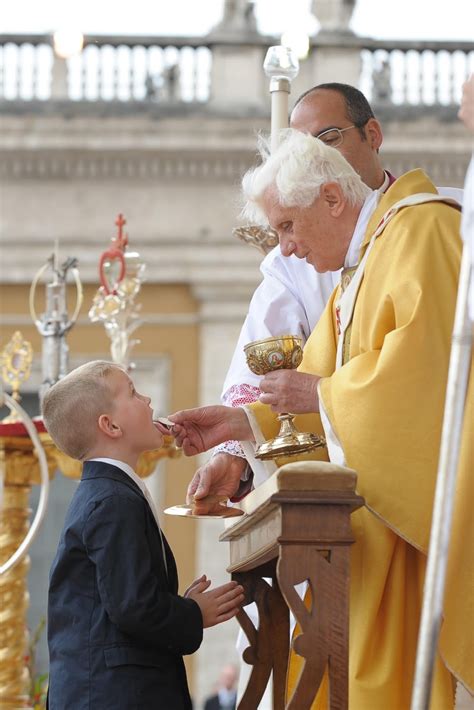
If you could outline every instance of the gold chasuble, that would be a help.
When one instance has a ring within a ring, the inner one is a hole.
[[[408,710],[410,705],[439,450],[461,252],[460,213],[451,206],[436,202],[400,209],[377,238],[368,258],[355,306],[344,366],[335,369],[338,334],[335,307],[340,294],[337,288],[306,345],[300,370],[321,376],[320,397],[332,427],[341,444],[347,465],[358,472],[358,493],[364,497],[367,506],[351,515],[355,542],[352,548],[349,661],[349,710]],[[470,404],[470,423],[465,422],[445,596],[444,616],[434,677],[431,710],[450,710],[454,705],[453,679],[449,671],[472,691],[474,687],[473,553],[474,531],[473,491],[472,380],[467,400]],[[400,177],[382,197],[369,223],[361,250],[361,258],[381,218],[394,203],[414,193],[436,193],[436,189],[420,169]],[[265,437],[274,436],[279,426],[272,409],[257,402],[250,407]],[[297,416],[295,422],[301,431],[322,432],[320,415]],[[293,652],[289,672],[289,695],[304,661]],[[313,707],[326,709],[326,687],[322,687]],[[322,459],[320,451],[300,458]]]

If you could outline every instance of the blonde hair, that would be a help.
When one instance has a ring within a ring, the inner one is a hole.
[[[84,460],[96,441],[98,419],[101,414],[112,411],[114,405],[112,392],[107,382],[107,378],[114,370],[124,370],[120,366],[112,362],[97,360],[85,364],[75,369],[55,384],[46,393],[42,404],[44,422],[48,432],[59,449],[74,459]]]
[[[352,206],[362,204],[371,190],[337,149],[326,145],[320,140],[309,134],[293,129],[284,129],[280,131],[281,141],[275,151],[270,154],[268,138],[260,137],[259,150],[262,163],[245,174],[242,181],[242,190],[244,201],[242,213],[251,223],[267,225],[268,220],[260,204],[264,193],[271,186],[275,185],[280,205],[287,207],[309,207],[319,195],[321,186],[331,181],[339,184],[345,197]]]

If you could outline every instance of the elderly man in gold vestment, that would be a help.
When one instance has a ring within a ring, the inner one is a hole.
[[[243,179],[247,215],[254,221],[269,223],[278,233],[283,254],[305,259],[319,272],[344,268],[341,287],[336,288],[319,323],[306,344],[299,371],[274,371],[262,379],[260,401],[240,408],[216,406],[178,412],[170,417],[175,423],[173,432],[187,455],[195,455],[229,438],[241,441],[256,476],[271,475],[272,467],[254,460],[255,445],[278,434],[277,412],[294,411],[299,431],[325,432],[329,451],[307,454],[304,458],[325,458],[357,470],[359,491],[367,505],[351,517],[356,541],[352,551],[351,572],[349,697],[351,710],[402,710],[410,706],[420,612],[435,483],[461,250],[459,209],[449,199],[440,197],[430,179],[419,169],[402,176],[383,194],[371,191],[337,151],[310,136],[290,129],[284,135],[279,148]],[[442,627],[433,683],[431,710],[453,709],[455,680],[460,681],[471,693],[474,686],[472,572],[473,518],[469,505],[469,462],[472,470],[472,436],[468,436],[469,422],[466,416]],[[322,687],[313,707],[326,708],[326,689]]]

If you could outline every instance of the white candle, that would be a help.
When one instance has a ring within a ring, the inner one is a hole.
[[[290,48],[279,45],[270,47],[267,52],[264,63],[264,70],[266,75],[270,78],[271,108],[271,150],[274,151],[278,145],[279,141],[279,133],[282,128],[288,127],[288,99],[291,88],[291,80],[297,75],[299,68],[299,64],[296,57],[292,52]]]
[[[288,106],[289,92],[285,90],[276,90],[271,93],[271,152],[273,153],[278,146],[280,138],[280,130],[288,127]],[[289,81],[287,85],[289,86]]]

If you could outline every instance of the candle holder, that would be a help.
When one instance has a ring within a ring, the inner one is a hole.
[[[249,368],[255,375],[264,375],[272,371],[283,369],[296,369],[302,361],[303,354],[301,337],[292,335],[282,335],[248,343],[244,348],[244,350]],[[274,459],[279,457],[296,455],[326,446],[325,438],[312,433],[298,432],[293,422],[294,415],[289,413],[280,413],[277,418],[281,423],[279,434],[273,439],[266,441],[259,446],[255,454],[256,458],[262,460]]]
[[[7,406],[16,416],[0,422],[0,591],[2,601],[1,612],[0,656],[0,708],[32,708],[29,698],[31,679],[27,656],[29,636],[27,626],[27,612],[29,601],[27,578],[29,567],[28,550],[39,530],[46,511],[51,470],[35,424],[21,407],[16,399],[4,393],[0,382],[0,406]],[[37,509],[30,526],[29,494],[33,483],[42,483]]]
[[[264,61],[263,67],[266,76],[270,78],[270,92],[272,92],[272,81],[285,80],[288,82],[288,94],[290,90],[289,84],[297,75],[299,71],[299,63],[295,54],[291,48],[283,45],[273,45],[268,48]]]

